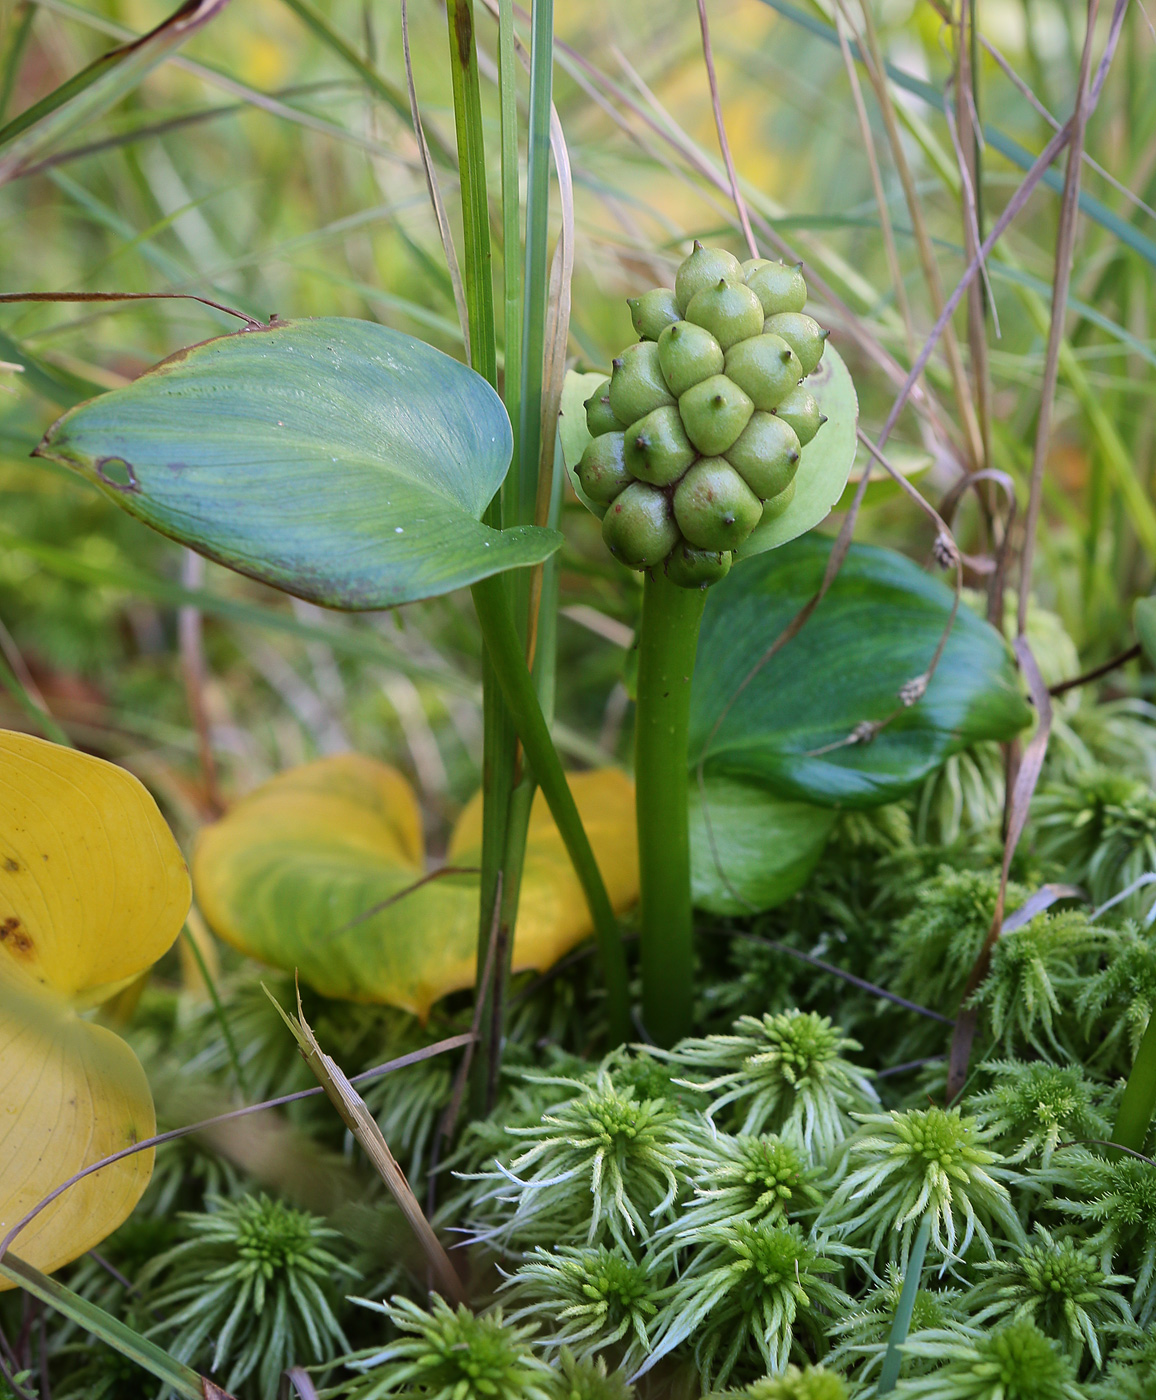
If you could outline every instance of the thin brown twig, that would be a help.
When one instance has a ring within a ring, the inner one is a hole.
[[[1137,643],[1104,663],[1084,673],[1049,687],[1049,694],[1054,698],[1098,679],[1141,655],[1143,651],[1141,644]]]
[[[439,879],[451,876],[480,874],[481,867],[467,866],[445,865],[420,877],[402,889],[371,907],[327,935],[331,939],[343,934],[365,922],[408,897],[426,885]]]
[[[712,108],[719,145],[730,183],[731,193],[751,258],[759,258],[760,252],[754,236],[746,203],[740,188],[736,169],[726,131],[710,36],[710,32],[705,0],[697,0],[697,6],[704,62],[711,98]]]
[[[933,310],[938,317],[944,309],[944,294],[942,282],[915,181],[902,140],[870,5],[866,0],[860,6],[864,22],[865,44],[859,43],[869,78],[872,84],[891,148],[893,161],[903,189],[920,262]],[[942,338],[958,412],[961,419],[971,469],[982,466],[982,443],[974,404],[953,327],[949,319],[945,324]]]
[[[915,334],[910,305],[907,294],[874,141],[857,69],[846,34],[846,21],[842,4],[835,11],[835,26],[859,124],[862,142],[867,161],[884,243],[884,247],[898,308],[903,321],[909,361],[915,354]]]
[[[116,302],[151,299],[187,299],[195,301],[246,322],[248,330],[268,330],[269,326],[243,312],[199,295],[177,292],[122,293],[92,292],[77,292],[65,293],[34,292],[0,294],[0,303],[47,302],[81,303],[86,302]]]
[[[1041,771],[1049,740],[1053,715],[1051,700],[1026,637],[1021,634],[1015,639],[1014,649],[1038,714],[1037,730],[1025,748],[1008,795],[1008,823],[995,910],[988,934],[970,973],[963,994],[950,1048],[947,1099],[949,1103],[958,1097],[966,1084],[972,1046],[978,1023],[978,1008],[971,1003],[974,993],[985,979],[990,968],[992,954],[1002,932],[1004,910],[1011,863],[1026,821],[1031,800]]]
[[[950,318],[980,269],[981,259],[987,256],[1010,224],[1024,208],[1033,192],[1058,155],[1069,143],[1073,124],[1070,119],[1049,141],[1034,162],[961,277],[926,340],[889,412],[877,442],[881,448],[889,437]],[[1128,0],[1117,0],[1105,48],[1093,83],[1088,108],[1089,115],[1096,105],[1117,47]]]

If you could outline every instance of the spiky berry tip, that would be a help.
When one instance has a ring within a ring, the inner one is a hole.
[[[622,358],[615,358],[612,362],[612,367],[615,369],[621,369],[625,363]]]

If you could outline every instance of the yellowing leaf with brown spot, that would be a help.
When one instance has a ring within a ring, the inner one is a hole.
[[[113,990],[151,965],[173,944],[190,904],[189,872],[151,796],[135,777],[112,763],[23,734],[0,730],[0,959],[11,960],[32,978],[68,998],[100,999],[100,987]]]
[[[169,948],[180,930],[190,902],[190,879],[180,852],[151,796],[133,776],[109,762],[22,734],[0,730],[0,1237],[42,1199],[83,1168],[154,1133],[154,1114],[146,1077],[132,1050],[113,1033],[84,1019],[77,1008],[94,1005],[136,978]],[[43,1271],[50,1271],[86,1252],[124,1221],[152,1175],[153,1152],[149,1149],[109,1166],[68,1190],[18,1235],[13,1251]]]
[[[197,903],[212,928],[241,951],[271,965],[298,971],[304,981],[327,996],[396,1005],[424,1018],[436,999],[474,983],[478,913],[478,875],[447,875],[413,888],[424,875],[419,807],[407,780],[393,768],[364,756],[343,753],[281,774],[236,804],[224,818],[201,832],[192,861]],[[588,910],[551,816],[539,794],[534,803],[513,958],[515,968],[546,968],[591,932]],[[632,783],[620,772],[606,771],[571,776],[571,786],[616,907],[626,908],[638,897]],[[480,797],[467,807],[450,844],[449,865],[466,867],[480,862]]]
[[[154,1108],[146,1076],[132,1049],[112,1031],[90,1023],[42,988],[29,986],[9,970],[0,976],[0,1238],[55,1187],[89,1164],[155,1134]],[[44,1272],[51,1272],[95,1247],[128,1217],[147,1185],[153,1170],[154,1151],[151,1147],[108,1166],[68,1188],[18,1235],[12,1251]]]

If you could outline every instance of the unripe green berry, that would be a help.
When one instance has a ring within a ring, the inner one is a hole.
[[[675,289],[677,306],[684,317],[692,297],[701,290],[714,285],[722,278],[741,283],[743,274],[739,260],[722,248],[706,248],[696,240],[691,254],[682,263],[676,272]]]
[[[675,400],[667,388],[660,367],[657,344],[651,341],[643,341],[626,347],[620,358],[614,360],[609,392],[610,405],[616,417],[624,424],[632,424],[655,408],[674,404]]]
[[[826,416],[822,414],[815,398],[803,387],[799,387],[784,399],[775,411],[775,415],[791,426],[801,443],[804,448],[814,437],[821,425],[827,421]]]
[[[697,455],[685,431],[677,407],[667,406],[652,411],[629,428],[625,435],[625,465],[629,472],[636,478],[657,486],[668,486],[678,480]]]
[[[751,399],[757,411],[770,412],[795,388],[803,377],[803,371],[797,356],[785,340],[774,334],[758,334],[731,346],[725,357],[725,372]]]
[[[714,551],[734,550],[749,536],[761,518],[762,504],[736,471],[723,458],[704,458],[694,464],[682,479],[674,492],[674,516],[683,535],[690,544],[701,550]]]
[[[737,342],[759,334],[762,329],[764,314],[757,296],[742,283],[719,278],[715,284],[696,293],[689,303],[685,315],[687,320],[705,328],[713,335],[725,352]]]
[[[759,268],[771,265],[770,260],[755,257],[744,261],[741,264],[742,273],[744,281],[749,285],[750,281],[750,275]]]
[[[667,577],[677,585],[686,588],[705,588],[725,577],[731,566],[733,556],[728,552],[715,552],[696,549],[685,540],[681,540],[672,550],[667,558],[665,566]]]
[[[700,381],[722,371],[724,366],[724,352],[709,330],[685,320],[665,328],[658,340],[660,365],[667,385],[673,394],[680,395]]]
[[[764,262],[745,273],[746,283],[758,297],[767,317],[786,312],[802,312],[807,300],[807,288],[799,266],[790,266],[781,262]]]
[[[596,437],[608,432],[621,431],[626,427],[615,415],[610,404],[609,396],[610,380],[606,379],[584,403],[587,427],[592,436]]]
[[[642,482],[635,481],[625,488],[610,506],[603,520],[603,539],[612,554],[630,567],[641,570],[659,564],[678,541],[679,535],[667,493]]]
[[[625,463],[624,448],[624,432],[618,431],[603,434],[595,438],[587,445],[577,468],[577,474],[583,490],[589,499],[598,504],[610,504],[633,479]]]
[[[667,288],[655,288],[636,298],[629,298],[627,302],[634,326],[641,339],[656,341],[664,328],[680,319],[680,311],[675,299],[674,291]]]
[[[776,518],[783,513],[795,498],[798,479],[794,477],[785,489],[777,495],[764,502],[762,521],[765,522]]]
[[[797,312],[777,314],[767,319],[764,326],[764,332],[779,336],[789,344],[801,363],[804,375],[810,375],[819,364],[829,332],[823,328],[811,317]]]
[[[795,479],[802,445],[792,427],[780,417],[769,413],[756,411],[742,433],[726,453],[726,458],[760,500],[765,501],[778,495]]]
[[[746,426],[754,410],[753,402],[736,384],[723,374],[716,374],[693,386],[679,397],[679,409],[686,432],[690,440],[700,452],[709,457],[719,456],[727,450]]]

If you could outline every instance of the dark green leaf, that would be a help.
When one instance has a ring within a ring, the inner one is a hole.
[[[762,787],[721,777],[707,779],[701,792],[692,775],[690,798],[690,826],[693,902],[699,908],[721,915],[741,915],[774,907],[789,898],[806,882],[819,859],[837,814],[832,808],[775,797]]]
[[[284,322],[211,340],[166,359],[131,385],[82,404],[54,424],[37,452],[75,468],[131,514],[218,562],[303,598],[345,610],[377,609],[446,592],[508,569],[542,562],[561,543],[558,533],[530,527],[498,533],[479,519],[504,477],[511,454],[511,431],[500,399],[479,375],[424,343],[374,323],[344,318]]]
[[[951,590],[895,551],[854,545],[827,595],[798,635],[778,652],[739,694],[744,679],[799,609],[818,591],[831,546],[831,540],[811,535],[736,568],[708,594],[697,658],[692,704],[690,754],[693,765],[705,751],[705,772],[755,783],[783,798],[862,808],[893,801],[905,794],[953,753],[982,740],[1007,740],[1031,721],[1031,712],[1019,692],[1009,649],[995,630],[962,606],[936,672],[921,700],[905,709],[898,698],[902,686],[926,672],[952,608]],[[847,743],[857,725],[894,716],[870,743]]]

